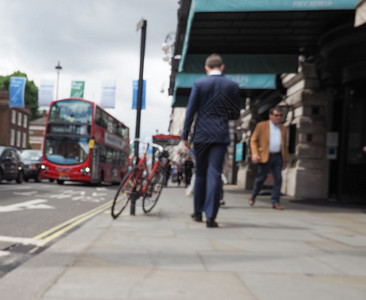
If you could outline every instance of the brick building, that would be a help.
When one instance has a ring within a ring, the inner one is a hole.
[[[31,115],[30,109],[26,108],[19,107],[9,108],[9,93],[6,91],[0,91],[0,145],[7,146],[11,146],[15,147],[20,150],[28,148],[29,142],[29,127]]]
[[[43,148],[43,141],[46,122],[47,118],[47,113],[45,109],[42,114],[42,117],[37,119],[30,122],[29,135],[29,139],[30,143],[35,150],[42,150]]]

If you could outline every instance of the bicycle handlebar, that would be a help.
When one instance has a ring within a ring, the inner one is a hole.
[[[136,138],[132,140],[130,140],[130,144],[132,144],[136,142],[137,142],[147,145],[147,150],[149,146],[152,146],[153,148],[157,148],[160,154],[161,153],[164,151],[164,148],[160,145],[153,143],[146,142],[140,139],[140,138]]]

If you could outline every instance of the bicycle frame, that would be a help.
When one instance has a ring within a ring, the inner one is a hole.
[[[129,191],[126,192],[132,193],[136,192],[136,196],[137,198],[141,196],[145,195],[146,192],[152,179],[156,174],[160,174],[160,163],[161,165],[160,159],[157,159],[154,164],[150,173],[147,166],[147,153],[150,146],[158,149],[158,153],[162,152],[163,148],[159,145],[153,143],[149,143],[141,142],[146,144],[146,149],[143,154],[142,158],[140,158],[138,163],[136,167],[138,170],[137,174],[132,173],[130,178],[127,179],[125,185],[123,186],[124,190],[134,176],[134,181]],[[143,182],[143,175],[144,171],[149,174],[146,180],[146,183]],[[134,139],[129,143],[133,143],[137,141],[142,142],[138,139]],[[139,182],[141,183],[141,186],[137,191],[136,188]]]
[[[142,208],[145,213],[149,212],[153,209],[157,202],[161,193],[162,187],[161,180],[161,159],[160,152],[161,154],[164,148],[159,145],[146,143],[146,149],[136,165],[131,168],[121,181],[120,185],[117,190],[111,209],[111,214],[114,219],[118,217],[126,207],[131,200],[131,207],[135,206],[135,201],[141,197],[142,197]],[[149,173],[149,168],[147,164],[147,153],[150,146],[158,149],[158,158],[151,167],[151,171]],[[134,140],[130,142],[133,143],[141,140]]]

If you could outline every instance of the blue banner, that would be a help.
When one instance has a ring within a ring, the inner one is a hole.
[[[132,109],[137,109],[137,105],[138,91],[138,86],[139,80],[134,80],[133,83],[133,100]],[[146,84],[146,80],[143,80],[143,85],[142,100],[141,109],[145,109],[146,104],[145,99]]]
[[[10,80],[10,86],[9,88],[10,92],[9,103],[9,107],[24,107],[24,93],[25,89],[26,79],[25,77],[11,77]]]
[[[238,162],[243,161],[244,159],[244,144],[242,141],[241,143],[237,143],[236,146],[235,161]]]

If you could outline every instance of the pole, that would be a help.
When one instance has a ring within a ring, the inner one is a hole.
[[[57,69],[57,78],[56,93],[56,100],[58,100],[58,93],[59,79],[59,72]]]
[[[59,61],[58,60],[58,64],[55,68],[57,71],[57,78],[56,93],[56,100],[58,100],[58,96],[59,80],[59,73],[62,69],[62,68]]]
[[[141,33],[140,56],[140,64],[139,75],[138,90],[137,101],[136,122],[135,137],[136,139],[140,138],[140,133],[141,111],[142,104],[143,82],[143,77],[144,63],[145,49],[146,33],[147,21],[143,19],[137,24],[137,32],[141,27]],[[135,142],[134,148],[134,152],[136,161],[136,164],[138,164],[139,158],[139,143]],[[130,215],[135,215],[135,205],[136,199],[132,198],[130,209]]]

